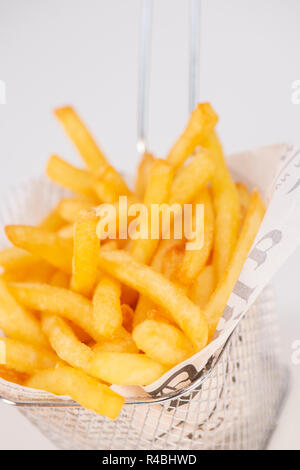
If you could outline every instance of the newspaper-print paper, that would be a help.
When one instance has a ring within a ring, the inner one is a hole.
[[[204,378],[211,370],[224,346],[237,325],[265,287],[281,266],[297,247],[300,241],[300,150],[286,144],[281,144],[234,155],[228,160],[235,180],[244,182],[251,188],[258,188],[267,206],[266,214],[258,234],[234,289],[227,304],[213,340],[205,349],[170,370],[154,383],[144,388],[112,386],[118,392],[131,399],[149,396],[156,398],[173,394],[178,390],[185,389],[200,378]],[[42,178],[38,180],[28,181],[14,189],[9,195],[0,200],[0,248],[8,246],[3,229],[5,224],[35,224],[64,196],[69,194]],[[5,380],[0,379],[0,395],[15,401],[53,401],[62,399],[42,391],[27,389],[14,384],[8,384],[4,387]],[[159,412],[159,405],[153,407],[153,413]],[[143,412],[139,418],[143,419]],[[189,410],[193,413],[193,407]]]

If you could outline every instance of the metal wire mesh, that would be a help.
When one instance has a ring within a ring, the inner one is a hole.
[[[121,449],[170,450],[185,449],[220,449],[260,449],[264,448],[276,423],[278,412],[285,392],[287,380],[287,372],[281,360],[278,327],[274,306],[272,291],[268,287],[242,321],[232,336],[211,374],[203,383],[184,395],[155,404],[145,403],[125,404],[122,413],[116,421],[111,421],[78,406],[26,406],[19,409],[39,430],[61,449]]]

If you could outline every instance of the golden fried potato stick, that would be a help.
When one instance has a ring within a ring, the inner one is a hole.
[[[55,233],[44,231],[37,227],[17,225],[10,225],[5,227],[5,231],[8,238],[16,247],[22,248],[28,251],[34,255],[45,260],[50,264],[60,269],[68,274],[71,273],[72,257],[72,244],[69,240],[61,238]]]
[[[84,197],[90,201],[95,202],[99,201],[99,200],[93,188],[93,178],[91,174],[87,171],[77,168],[73,166],[56,155],[52,155],[49,160],[47,165],[46,172],[47,176],[54,182],[63,187],[68,189],[77,194]]]
[[[56,270],[53,274],[50,280],[49,279],[49,284],[53,286],[67,288],[69,287],[70,280],[70,276],[63,272],[64,271]]]
[[[178,274],[178,279],[182,284],[187,285],[191,284],[195,279],[205,265],[210,255],[213,246],[214,226],[214,211],[213,204],[210,192],[208,188],[204,188],[197,197],[194,204],[204,204],[204,239],[202,248],[198,250],[186,250]],[[195,223],[193,220],[193,228],[195,227]],[[195,218],[195,214],[193,214],[193,218]]]
[[[107,338],[112,338],[116,330],[120,328],[122,324],[123,318],[120,299],[121,295],[121,285],[119,281],[107,275],[102,275],[95,290],[93,298],[93,317],[95,329],[103,336]]]
[[[97,235],[96,231],[98,220],[99,220],[94,209],[80,211],[76,219],[74,227],[74,238],[73,261],[71,284],[71,289],[74,291],[86,296],[90,296],[96,283],[98,271],[98,258],[100,246],[100,241]]]
[[[212,339],[227,302],[234,287],[237,281],[245,261],[257,234],[265,213],[265,208],[258,192],[255,190],[252,195],[247,213],[235,250],[222,278],[204,309],[209,323],[209,338]]]
[[[100,177],[94,178],[93,183],[93,187],[99,198],[102,202],[107,203],[113,203],[117,201],[120,195],[125,195],[129,196],[131,194],[128,188],[126,183],[116,170],[111,166],[107,166],[103,172]]]
[[[160,312],[157,308],[153,308],[153,309],[147,312],[147,316],[146,320],[151,320],[158,322],[166,323],[166,324],[175,326],[175,325],[174,321],[166,316],[165,312],[163,313]]]
[[[34,315],[21,307],[14,298],[4,281],[0,277],[0,329],[8,336],[14,339],[27,342],[28,343],[40,346],[48,347],[48,342],[41,329],[40,324]]]
[[[197,277],[189,287],[188,296],[193,302],[201,308],[204,309],[212,294],[214,290],[216,285],[215,274],[215,270],[213,265],[206,265],[202,270]]]
[[[123,322],[123,325],[126,330],[131,333],[133,328],[133,324],[134,312],[131,306],[127,304],[122,304],[121,306]]]
[[[100,383],[96,380],[79,370],[74,369],[70,367],[65,366],[38,372],[26,381],[25,385],[30,388],[44,390],[57,395],[68,395],[82,406],[95,412],[114,420],[118,417],[124,403],[125,399],[105,385]]]
[[[170,247],[168,251],[165,253],[162,265],[161,271],[164,276],[171,281],[176,284],[178,284],[177,279],[177,275],[183,260],[184,256],[184,250],[182,246],[178,245],[173,245],[175,246]],[[181,287],[182,291],[184,288],[182,285]]]
[[[52,286],[46,284],[30,283],[9,283],[9,289],[17,300],[26,307],[34,310],[56,314],[69,320],[80,327],[86,332],[96,341],[101,341],[104,339],[94,327],[93,320],[93,309],[92,302],[87,299],[83,296],[68,289]],[[125,329],[122,327],[115,333],[114,338],[121,338],[128,335]]]
[[[108,383],[112,383],[118,385],[148,385],[160,378],[167,370],[166,366],[163,365],[158,362],[151,359],[143,354],[108,352],[95,352],[94,355],[89,364],[89,374],[94,376]]]
[[[145,320],[136,327],[133,332],[133,338],[139,349],[145,353],[152,359],[162,363],[168,367],[172,367],[190,357],[196,352],[191,342],[179,329],[172,325],[153,320]]]
[[[226,166],[223,150],[216,133],[212,132],[206,139],[202,146],[208,148],[216,165],[216,168],[212,185],[214,200],[214,205],[216,217],[215,224],[213,263],[215,266],[218,278],[221,279],[235,248],[237,240],[240,223],[240,203],[237,189]]]
[[[53,349],[60,358],[72,366],[80,369],[85,370],[90,359],[91,359],[92,353],[91,349],[78,339],[72,329],[67,323],[66,321],[56,315],[46,313],[42,313],[42,328],[48,339]]]
[[[206,346],[208,337],[208,327],[206,317],[200,309],[183,294],[181,290],[152,268],[135,261],[131,255],[123,251],[114,251],[104,252],[100,250],[99,263],[102,270],[115,277],[125,284],[134,288],[142,294],[150,298],[156,304],[160,306],[168,312],[197,348],[199,350]]]
[[[166,240],[160,240],[159,245],[151,263],[151,267],[158,272],[162,272],[163,268],[164,261],[166,256],[166,253],[172,249],[172,247],[183,247],[183,240],[164,239]],[[135,309],[133,323],[133,327],[137,326],[140,323],[148,318],[149,318],[149,313],[155,308],[155,304],[146,296],[140,295],[137,305]]]
[[[142,201],[144,198],[145,190],[148,184],[150,173],[152,166],[155,161],[155,157],[150,153],[146,152],[143,156],[139,163],[137,173],[135,185],[135,193],[138,199]]]
[[[84,161],[89,169],[94,175],[107,183],[115,193],[117,198],[119,194],[125,194],[129,193],[127,185],[119,173],[111,166],[86,127],[72,107],[63,107],[55,110],[55,114],[62,124],[67,134],[75,145]],[[103,200],[103,202],[113,202],[111,201]]]
[[[170,192],[174,174],[173,168],[163,160],[159,159],[154,162],[151,168],[147,187],[144,198],[144,203],[148,211],[148,239],[138,239],[134,240],[131,249],[132,256],[140,262],[148,264],[151,260],[158,245],[161,232],[160,222],[159,218],[151,218],[152,205],[155,204],[159,205],[167,203],[170,196]],[[153,238],[153,234],[157,234],[157,238]],[[154,225],[156,222],[157,226]]]
[[[243,183],[238,182],[236,185],[238,192],[240,204],[241,216],[241,226],[243,222],[247,212],[251,198],[251,194],[248,188]]]
[[[42,326],[43,330],[47,336],[53,349],[60,358],[72,366],[83,370],[89,373],[89,361],[93,358],[95,347],[92,349],[78,339],[71,328],[66,321],[56,315],[43,313],[42,316]],[[122,338],[114,338],[109,341],[104,340],[97,344],[97,350],[125,352],[138,352],[133,340],[129,334],[125,334]]]
[[[147,297],[143,295],[140,295],[134,314],[133,327],[134,328],[149,317],[149,313],[155,308],[155,305],[152,300]]]
[[[64,220],[61,216],[58,211],[58,207],[55,207],[42,221],[38,226],[43,230],[45,230],[51,232],[55,232],[61,228],[65,224]]]
[[[199,103],[190,116],[188,123],[182,135],[178,139],[171,149],[167,157],[167,161],[175,168],[179,168],[187,159],[191,155],[192,155],[197,146],[202,145],[203,140],[215,126],[218,120],[218,117],[209,103]]]
[[[49,281],[53,275],[55,268],[46,262],[42,260],[41,261],[37,261],[31,268],[30,267],[24,275],[24,282],[38,282],[45,283],[49,282]]]
[[[139,352],[137,347],[133,340],[132,336],[128,332],[128,336],[124,335],[123,337],[110,339],[111,340],[104,340],[95,344],[92,349],[95,353],[100,352],[104,352],[137,353]]]
[[[66,222],[73,224],[76,220],[76,218],[79,212],[84,209],[91,209],[93,206],[92,202],[85,200],[77,198],[66,198],[61,200],[59,204],[57,209],[60,216]]]
[[[18,384],[19,385],[23,385],[28,378],[29,378],[29,375],[25,373],[21,373],[16,371],[12,369],[10,369],[2,365],[0,365],[0,378],[1,378],[9,382]]]
[[[63,126],[65,131],[76,147],[87,166],[91,172],[97,173],[102,170],[108,165],[108,161],[98,146],[90,133],[73,108],[69,106],[58,108],[54,111],[55,115]]]
[[[208,151],[201,149],[193,158],[190,163],[180,169],[175,176],[171,189],[169,204],[180,204],[180,205],[192,203],[201,189],[213,178],[215,167],[210,154]]]
[[[61,271],[57,270],[53,275],[49,282],[51,286],[62,287],[67,289],[69,287],[70,281],[70,277]],[[69,320],[65,319],[66,323],[71,327],[76,336],[80,341],[84,343],[88,343],[91,339],[90,335],[84,331],[81,327],[74,323]]]
[[[43,369],[53,368],[61,362],[56,354],[48,349],[33,345],[9,338],[0,337],[0,343],[5,344],[6,356],[6,366],[10,369],[12,369],[18,372],[31,374]]]
[[[25,269],[11,270],[7,270],[3,273],[0,275],[3,280],[8,283],[9,282],[24,282],[28,274],[28,269],[24,268]]]
[[[50,312],[61,316],[70,320],[81,327],[85,331],[93,338],[97,341],[102,339],[102,337],[93,326],[93,316],[92,303],[87,299],[81,295],[64,288],[56,287],[45,284],[32,283],[10,283],[9,288],[14,296],[21,304],[30,309],[45,312]]]
[[[6,270],[20,270],[25,269],[32,266],[39,258],[24,250],[20,248],[14,247],[11,247],[0,250],[0,266]]]
[[[72,224],[68,224],[64,226],[57,232],[57,235],[63,239],[73,241],[74,233],[74,225]]]

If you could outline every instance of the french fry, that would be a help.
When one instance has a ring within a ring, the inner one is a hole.
[[[48,347],[48,342],[42,331],[39,323],[35,316],[30,312],[24,309],[18,304],[5,283],[0,277],[0,329],[8,336],[14,339],[40,346]]]
[[[206,136],[216,125],[218,117],[209,103],[202,103],[197,105],[197,106],[190,116],[188,123],[182,135],[178,139],[171,149],[167,157],[167,161],[175,168],[180,167],[186,160],[193,153],[197,146],[202,145],[203,140]]]
[[[261,224],[265,213],[265,208],[258,192],[255,190],[252,195],[247,213],[235,250],[223,277],[217,286],[205,308],[205,313],[209,323],[209,338],[212,339],[229,297],[237,281],[242,268]]]
[[[72,245],[69,241],[58,236],[57,234],[44,231],[37,227],[17,225],[12,225],[4,227],[6,234],[10,241],[17,247],[22,248],[43,259],[52,265],[60,269],[68,274],[71,272],[72,256]]]
[[[97,202],[98,198],[93,188],[93,178],[91,174],[87,171],[77,168],[73,166],[56,155],[52,155],[49,160],[47,165],[46,172],[48,177],[54,182],[61,186],[70,190],[76,194],[83,196],[92,202]]]
[[[1,278],[6,282],[24,282],[26,279],[27,278],[29,269],[23,268],[25,269],[20,269],[16,270],[12,269],[13,270],[6,270],[5,272],[1,274]]]
[[[89,374],[102,380],[108,383],[112,383],[118,385],[148,385],[156,380],[166,372],[167,368],[158,362],[154,361],[145,355],[143,354],[124,353],[112,352],[96,352],[91,360],[89,364]]]
[[[104,338],[98,343],[100,349],[100,345],[102,345],[102,350],[109,352],[124,352],[137,353],[138,351],[131,334],[123,326],[117,330],[112,338],[108,339]],[[119,349],[117,350],[117,344]]]
[[[123,322],[123,325],[126,330],[131,333],[133,328],[133,324],[134,312],[132,308],[128,305],[126,304],[122,304],[121,306]]]
[[[70,281],[70,277],[61,271],[57,270],[53,275],[49,282],[51,286],[62,287],[67,289],[69,287]],[[65,319],[65,320],[72,329],[76,336],[80,341],[84,343],[88,343],[91,339],[91,338],[84,330],[74,323],[69,320]]]
[[[112,187],[116,195],[116,200],[119,194],[127,194],[129,191],[125,182],[121,176],[113,167],[109,165],[107,160],[103,153],[97,145],[90,133],[73,108],[69,107],[63,107],[55,110],[55,114],[62,124],[66,132],[75,145],[84,161],[91,172],[95,174],[95,176],[99,177]],[[103,200],[103,202],[113,202],[111,201]]]
[[[180,205],[192,203],[200,191],[212,178],[214,173],[215,167],[214,163],[212,161],[210,153],[205,150],[201,149],[197,153],[193,158],[190,163],[180,169],[175,176],[171,189],[169,204],[180,204]]]
[[[30,283],[9,283],[9,288],[16,300],[29,309],[56,314],[69,320],[89,334],[96,342],[104,339],[94,327],[93,322],[93,309],[92,302],[87,299],[83,296],[68,289],[52,286],[46,284]],[[122,338],[128,335],[125,329],[122,327],[115,332],[114,338]]]
[[[44,390],[57,395],[68,395],[81,405],[86,408],[114,420],[118,417],[124,403],[124,398],[110,389],[108,386],[100,383],[96,380],[79,370],[74,369],[70,367],[65,366],[38,372],[25,382],[25,386],[36,389]]]
[[[155,157],[150,153],[146,152],[143,156],[139,164],[137,174],[135,186],[135,193],[136,195],[139,200],[143,200],[144,198],[145,190],[148,184],[148,182],[150,175],[151,168],[155,160]]]
[[[172,367],[188,358],[196,352],[192,344],[179,329],[172,325],[153,320],[145,320],[136,327],[133,332],[133,338],[139,349],[152,359],[162,363],[168,367]]]
[[[197,277],[189,287],[188,296],[193,302],[201,308],[204,309],[212,294],[214,290],[216,285],[215,276],[215,271],[213,265],[206,265],[202,270]]]
[[[94,288],[96,282],[98,271],[98,258],[100,243],[96,233],[96,230],[98,219],[94,210],[93,209],[80,211],[77,217],[74,228],[74,240],[73,265],[71,283],[71,289],[86,296],[90,296]]]
[[[166,258],[168,253],[171,253],[174,248],[174,251],[184,249],[184,241],[180,239],[175,240],[171,238],[172,239],[168,239],[160,240],[159,245],[151,263],[151,267],[158,272],[163,272],[163,270]]]
[[[89,201],[77,198],[67,198],[62,200],[61,200],[59,204],[57,209],[60,215],[63,219],[64,220],[69,223],[72,224],[76,221],[76,218],[79,212],[84,209],[91,209],[94,205]]]
[[[87,166],[91,171],[97,174],[101,170],[105,169],[108,164],[107,160],[88,130],[73,108],[69,106],[58,108],[54,111],[55,115],[63,126],[65,131],[76,147]]]
[[[117,201],[120,195],[125,195],[129,196],[130,192],[125,182],[116,170],[112,166],[108,166],[101,175],[100,177],[94,179],[93,184],[94,189],[98,196],[101,201],[105,203],[113,203]]]
[[[215,132],[212,132],[206,139],[202,146],[208,148],[216,165],[216,169],[212,183],[212,187],[214,198],[215,214],[216,212],[215,227],[214,244],[213,263],[215,266],[218,278],[221,279],[234,251],[236,245],[240,223],[240,206],[238,192],[236,187],[226,166],[225,159],[223,153],[222,147]]]
[[[138,349],[133,339],[131,334],[124,329],[121,336],[112,338],[108,340],[104,339],[93,346],[92,349],[95,352],[121,352],[134,353],[138,353]]]
[[[6,270],[20,270],[25,269],[32,266],[39,258],[32,255],[32,254],[20,248],[14,247],[10,247],[0,251],[0,266]]]
[[[147,297],[143,295],[140,295],[134,314],[133,327],[134,328],[139,324],[144,321],[148,318],[149,314],[155,307],[155,305],[152,300]]]
[[[24,281],[27,282],[43,282],[47,283],[53,275],[54,270],[53,266],[42,260],[37,262],[30,268],[26,270],[28,271],[24,274]]]
[[[119,339],[115,339],[113,340],[106,340],[108,341],[102,343],[98,343],[92,347],[92,349],[95,353],[100,352],[109,352],[130,353],[137,353],[139,352],[137,347],[133,341],[127,342],[123,338],[123,340]]]
[[[203,312],[184,295],[181,290],[152,268],[137,262],[127,253],[123,251],[116,251],[104,252],[100,250],[99,262],[102,270],[115,277],[124,283],[134,288],[151,299],[155,304],[159,305],[167,311],[192,342],[195,347],[199,350],[206,346],[208,337],[208,327],[206,318]]]
[[[177,279],[178,271],[182,263],[184,255],[184,251],[181,246],[175,245],[170,247],[168,251],[166,252],[163,260],[162,267],[161,271],[166,278],[175,283],[177,283]]]
[[[27,374],[18,372],[12,369],[10,369],[2,365],[0,365],[0,378],[1,378],[9,382],[19,384],[17,385],[22,385],[24,384],[27,379],[28,381],[29,375]]]
[[[155,204],[159,205],[167,203],[169,199],[171,186],[173,179],[173,168],[164,161],[162,160],[156,160],[153,164],[150,171],[149,179],[144,198],[144,203],[148,211],[148,237],[145,239],[137,239],[133,241],[131,252],[132,256],[139,261],[147,264],[150,262],[153,255],[158,246],[161,230],[159,219],[155,222],[159,225],[154,227],[154,217],[151,221],[151,215],[152,205]],[[157,238],[153,238],[152,232],[156,234]]]
[[[60,238],[73,241],[74,232],[74,228],[73,224],[68,224],[64,226],[63,226],[57,233]]]
[[[48,369],[56,366],[60,361],[56,354],[51,351],[44,348],[19,341],[13,339],[0,337],[0,343],[5,344],[6,356],[6,366],[10,369],[23,373],[31,374],[42,369]]]
[[[59,315],[69,320],[78,325],[92,337],[97,341],[102,339],[102,337],[93,326],[93,316],[92,303],[87,299],[81,295],[64,288],[56,287],[45,284],[17,283],[10,283],[9,287],[16,300],[26,307],[35,310],[43,312],[48,312]]]
[[[39,228],[51,232],[55,232],[61,228],[64,224],[64,220],[60,215],[56,206],[42,221],[39,225]]]
[[[50,285],[58,287],[68,288],[69,286],[70,281],[70,277],[65,273],[63,271],[57,270],[53,273],[53,274],[49,282]]]
[[[151,267],[158,272],[163,272],[163,266],[166,255],[173,247],[179,248],[184,246],[182,240],[171,240],[166,239],[164,240],[160,240],[159,245],[151,263]],[[133,327],[137,326],[140,323],[149,317],[148,313],[155,309],[155,305],[147,296],[140,295],[134,314]]]
[[[241,216],[241,226],[243,222],[247,212],[251,198],[251,194],[247,187],[242,183],[238,182],[240,183],[236,183],[236,185],[238,192],[240,204]]]
[[[179,281],[185,285],[191,284],[200,272],[206,263],[210,255],[213,246],[214,224],[214,210],[211,196],[208,188],[204,188],[196,199],[195,204],[204,204],[204,239],[202,248],[198,250],[186,250],[177,276]],[[193,225],[195,225],[194,221]]]
[[[52,314],[42,313],[42,328],[48,339],[53,349],[60,358],[72,366],[80,369],[85,370],[92,355],[91,349],[79,340],[74,333],[71,327],[61,318]]]
[[[157,308],[153,308],[153,309],[147,312],[147,320],[151,320],[162,323],[165,323],[170,325],[174,325],[174,321],[166,316],[165,313],[166,312],[162,313]]]
[[[138,292],[134,289],[130,287],[123,284],[121,288],[121,303],[123,304],[127,304],[132,308],[134,309],[136,306],[139,296]]]
[[[121,327],[123,318],[120,299],[121,293],[121,286],[119,281],[107,275],[102,275],[95,290],[93,298],[93,317],[95,329],[103,336],[107,338],[111,338],[117,329]]]

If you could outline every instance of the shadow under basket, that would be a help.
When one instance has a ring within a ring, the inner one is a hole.
[[[121,450],[129,449],[162,450],[171,450],[184,449],[190,450],[261,449],[265,448],[276,425],[279,412],[287,389],[288,373],[280,355],[279,329],[275,311],[272,289],[267,287],[236,329],[224,348],[209,373],[197,379],[189,388],[168,396],[127,400],[121,413],[116,421],[111,421],[81,407],[74,402],[54,396],[45,392],[34,391],[0,380],[0,395],[5,402],[19,407],[20,412],[30,420],[48,438],[60,449]]]

